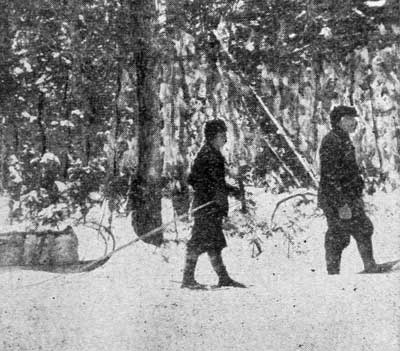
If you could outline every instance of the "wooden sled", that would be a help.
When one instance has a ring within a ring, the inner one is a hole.
[[[400,271],[400,259],[397,259],[397,260],[385,262],[377,265],[379,268],[379,270],[375,272],[365,272],[364,270],[358,273],[361,274],[376,274],[389,273],[393,272]],[[395,266],[399,264],[399,267],[395,267]]]

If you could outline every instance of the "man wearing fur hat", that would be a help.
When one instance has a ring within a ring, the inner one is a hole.
[[[206,252],[209,256],[212,266],[219,278],[218,286],[246,287],[242,284],[237,282],[230,278],[222,259],[221,251],[227,245],[222,229],[223,218],[228,215],[228,195],[240,196],[239,189],[227,184],[225,180],[225,160],[220,150],[227,141],[226,133],[227,129],[224,121],[217,119],[206,122],[204,130],[204,137],[205,141],[194,161],[188,180],[189,184],[193,187],[194,193],[193,208],[212,202],[211,204],[199,210],[194,213],[194,225],[192,229],[192,235],[187,245],[186,258],[183,276],[182,288],[200,289],[205,287],[195,281],[195,270],[198,259],[201,254]]]
[[[318,197],[319,207],[323,210],[327,220],[328,228],[325,238],[326,265],[328,274],[339,274],[342,251],[349,245],[351,235],[356,240],[357,246],[364,265],[364,271],[372,273],[379,272],[380,268],[374,261],[372,241],[373,225],[364,210],[364,204],[362,198],[364,183],[360,170],[356,161],[355,149],[348,134],[355,132],[357,125],[357,112],[355,108],[350,106],[337,106],[332,111],[330,115],[332,130],[323,138],[320,149],[320,169],[321,173]]]

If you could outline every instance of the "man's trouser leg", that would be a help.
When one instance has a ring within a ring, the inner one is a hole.
[[[340,219],[332,216],[329,213],[327,216],[328,228],[325,237],[325,254],[327,269],[328,274],[339,274],[340,272],[341,258],[343,250],[349,245],[350,241],[350,234],[346,233],[346,228]]]
[[[370,271],[370,270],[375,268],[376,267],[376,263],[373,254],[372,238],[371,237],[367,237],[361,240],[356,240],[357,244],[358,250],[362,259],[365,271]]]
[[[218,276],[219,280],[218,285],[219,287],[224,286],[241,287],[243,288],[247,286],[233,280],[229,275],[223,262],[221,251],[222,250],[212,250],[208,252],[208,253],[212,267]]]
[[[202,286],[200,284],[196,282],[195,277],[195,271],[199,255],[200,254],[196,253],[193,249],[188,248],[186,252],[185,264],[184,269],[182,283],[182,287],[194,288]]]
[[[375,269],[376,265],[373,253],[372,237],[373,231],[373,225],[369,218],[362,212],[359,217],[355,218],[353,226],[352,235],[356,241],[359,253],[362,259],[364,266],[365,271],[369,271]]]

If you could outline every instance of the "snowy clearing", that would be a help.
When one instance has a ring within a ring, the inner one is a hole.
[[[326,225],[322,216],[310,220],[305,232],[307,240],[299,254],[294,253],[287,259],[287,244],[280,234],[263,241],[264,252],[256,258],[251,258],[251,249],[247,239],[228,238],[228,248],[223,251],[227,267],[233,278],[249,285],[249,289],[223,289],[211,291],[192,291],[180,288],[185,246],[172,243],[158,250],[142,243],[138,243],[117,254],[103,267],[93,272],[73,275],[60,275],[1,267],[0,350],[108,350],[256,350],[279,351],[305,350],[356,351],[375,350],[396,351],[400,350],[400,325],[399,274],[361,275],[355,273],[363,269],[354,242],[344,252],[341,276],[326,276],[324,263],[323,236]],[[380,193],[366,199],[375,228],[374,242],[376,260],[382,262],[400,258],[400,221],[398,217],[400,206],[399,191],[390,194]],[[93,234],[86,229],[76,228],[80,241],[80,254],[83,259],[102,254],[101,242],[91,245]],[[279,197],[265,193],[257,198],[257,215],[268,220]],[[118,218],[113,225],[119,245],[133,239],[129,218]],[[202,255],[196,275],[199,282],[212,284],[217,281],[207,257]],[[1,202],[2,223],[5,223],[6,204]],[[164,202],[165,217],[169,216],[169,202]],[[4,224],[2,231],[10,229]]]

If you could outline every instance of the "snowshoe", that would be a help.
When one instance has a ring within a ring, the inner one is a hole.
[[[393,271],[395,266],[400,263],[400,258],[399,260],[391,261],[379,264],[377,264],[372,267],[359,272],[361,274],[374,274],[385,273],[389,273]]]
[[[246,285],[245,285],[234,280],[229,278],[229,279],[224,280],[220,280],[218,284],[216,286],[217,288],[224,287],[228,287],[243,288],[247,288]]]
[[[207,290],[207,285],[201,284],[195,281],[191,282],[184,282],[181,284],[181,288],[184,288],[194,290]]]

